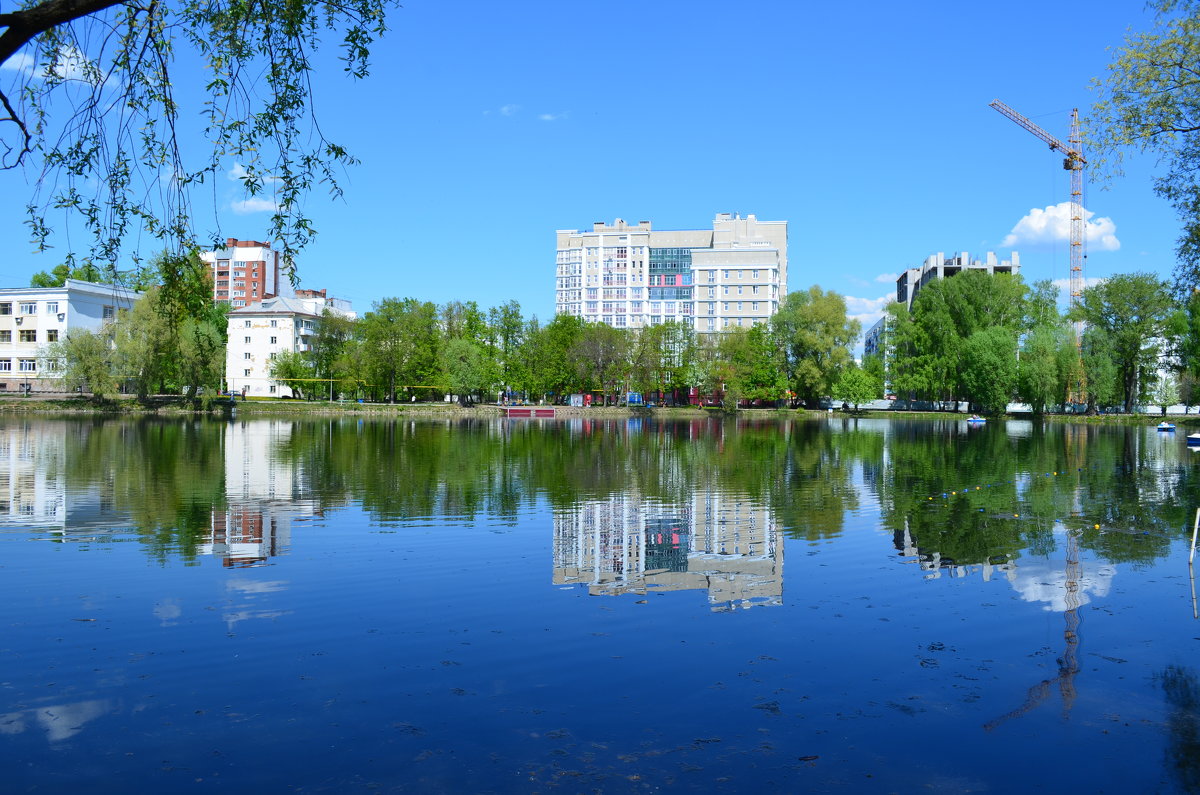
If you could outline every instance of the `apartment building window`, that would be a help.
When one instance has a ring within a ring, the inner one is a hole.
[[[664,314],[674,314],[675,310],[675,303],[670,301],[664,303]]]
[[[743,310],[743,302],[739,301],[738,303],[737,301],[737,311],[740,311],[739,312]]]
[[[59,368],[59,361],[55,359],[50,359],[45,361],[44,365],[44,369],[46,372],[53,373],[58,372]]]
[[[725,295],[729,295],[729,287],[730,286],[726,285],[723,288],[723,294]]]
[[[244,343],[246,344],[250,344],[251,342],[251,337],[249,336],[245,336],[244,339]]]
[[[36,372],[36,360],[32,359],[19,359],[19,372]]]
[[[12,359],[0,359],[0,372],[12,372]]]
[[[234,268],[245,268],[248,262],[244,261],[234,261],[233,264]]]
[[[102,313],[103,319],[107,320],[115,318],[115,307],[110,305],[104,305]]]
[[[729,309],[729,302],[723,302],[723,311],[728,313]]]
[[[51,302],[47,302],[46,307],[46,312],[49,314],[57,314],[59,310],[58,309],[58,301],[53,301]]]
[[[277,320],[273,319],[270,322],[270,327],[275,328],[277,327]]]
[[[251,358],[251,353],[249,352],[245,352],[244,355],[244,359],[246,360],[250,360]]]
[[[715,318],[708,318],[707,323],[707,330],[712,331],[715,327]]]
[[[0,305],[0,315],[12,315],[12,302],[2,302]]]
[[[0,330],[0,343],[6,343],[11,344],[12,340],[12,330]]]
[[[616,327],[626,327],[626,317],[623,315],[617,315],[615,323]]]
[[[36,314],[36,302],[20,302],[20,314],[27,315]]]
[[[244,376],[246,377],[250,377],[251,373],[251,369],[245,369],[244,372]]]
[[[724,270],[723,273],[723,279],[728,280],[730,277],[730,271],[728,270]]]
[[[759,290],[759,286],[756,285],[752,287],[752,294],[758,294]]]
[[[58,342],[59,338],[59,329],[49,329],[46,333],[46,341],[50,343]]]
[[[270,385],[269,389],[269,393],[273,394],[276,393],[276,386],[274,385]]]
[[[36,330],[19,330],[19,342],[24,343],[32,343],[36,342]]]
[[[759,274],[759,272],[757,269],[753,270],[752,271],[752,278],[757,279]]]
[[[711,284],[715,283],[716,277],[716,271],[714,270],[707,271],[708,278],[708,282]]]
[[[737,294],[739,295],[743,294],[743,288],[740,284],[737,288]]]
[[[270,344],[274,345],[277,344],[277,337],[275,336],[271,336],[270,339]]]
[[[270,360],[274,360],[277,358],[278,352],[274,352],[270,353],[269,358]]]
[[[237,297],[241,297],[245,295],[245,291],[243,290],[234,290],[232,294],[233,296]]]

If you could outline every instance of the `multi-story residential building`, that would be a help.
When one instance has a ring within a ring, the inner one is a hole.
[[[271,249],[270,243],[227,238],[225,247],[214,251],[201,253],[201,259],[208,263],[213,270],[214,300],[228,303],[236,309],[280,294],[280,253]]]
[[[325,291],[304,290],[301,297],[271,297],[254,304],[232,310],[228,316],[228,332],[226,378],[228,390],[251,396],[293,397],[297,392],[290,387],[271,380],[270,373],[273,360],[282,352],[303,352],[308,350],[316,322],[326,309],[348,318],[355,318],[349,301],[326,297]],[[311,390],[300,388],[302,394]]]
[[[652,230],[649,220],[630,225],[618,218],[610,225],[597,221],[590,231],[561,230],[557,231],[556,312],[622,328],[640,328],[673,320],[684,322],[703,332],[761,323],[774,314],[787,291],[787,222],[763,222],[754,217],[718,213],[710,230]]]
[[[991,274],[1018,274],[1020,269],[1019,254],[1013,250],[1010,260],[999,260],[993,252],[987,252],[984,260],[971,260],[969,253],[964,251],[948,259],[940,251],[927,258],[921,266],[907,269],[897,278],[896,295],[897,302],[906,303],[911,309],[912,303],[920,289],[932,280],[950,277],[965,270],[981,270]]]
[[[69,279],[60,287],[38,288],[0,288],[0,391],[59,391],[61,387],[55,375],[55,362],[43,356],[45,348],[73,329],[97,330],[105,323],[115,320],[120,310],[130,308],[143,294],[121,287]]]

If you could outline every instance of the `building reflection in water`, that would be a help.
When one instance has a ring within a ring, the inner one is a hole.
[[[649,592],[705,590],[714,612],[782,603],[783,540],[769,509],[742,496],[710,492],[695,494],[690,503],[672,505],[646,500],[634,493],[616,494],[606,499],[586,501],[574,507],[556,512],[554,520],[554,584],[585,585],[591,595],[645,594]]]
[[[0,428],[0,527],[14,527],[45,530],[65,540],[90,541],[99,533],[106,533],[128,525],[128,513],[115,510],[112,495],[100,478],[72,490],[67,490],[67,423],[31,423],[17,422]]]
[[[999,558],[987,558],[977,563],[962,563],[943,556],[939,550],[923,551],[911,532],[907,518],[905,518],[903,530],[893,531],[893,544],[896,550],[911,561],[918,563],[926,579],[938,579],[943,576],[954,577],[966,577],[977,571],[981,574],[984,581],[989,581],[994,577],[1003,576],[1010,584],[1017,581],[1017,561],[1006,556]]]
[[[287,554],[290,546],[293,521],[322,516],[320,506],[313,500],[307,498],[303,474],[296,463],[284,463],[273,453],[290,440],[294,426],[291,421],[231,422],[225,429],[225,482],[226,508],[214,508],[209,538],[198,547],[198,552],[219,558],[226,568],[243,568],[265,565],[271,557]]]

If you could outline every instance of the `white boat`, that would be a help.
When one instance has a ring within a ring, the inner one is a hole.
[[[1188,434],[1186,441],[1189,446],[1200,446],[1200,432]]]
[[[1156,426],[1157,431],[1169,432],[1173,432],[1177,429],[1175,425],[1164,421],[1160,423]]]

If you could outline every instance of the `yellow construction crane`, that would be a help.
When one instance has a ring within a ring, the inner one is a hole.
[[[1066,144],[998,99],[991,101],[990,106],[1049,145],[1050,149],[1064,154],[1063,168],[1071,172],[1070,197],[1070,305],[1073,309],[1078,306],[1083,288],[1084,240],[1085,228],[1082,202],[1083,168],[1087,162],[1083,155],[1078,113],[1077,109],[1072,109],[1069,138]],[[1074,325],[1077,346],[1081,344],[1082,322],[1077,320]]]

